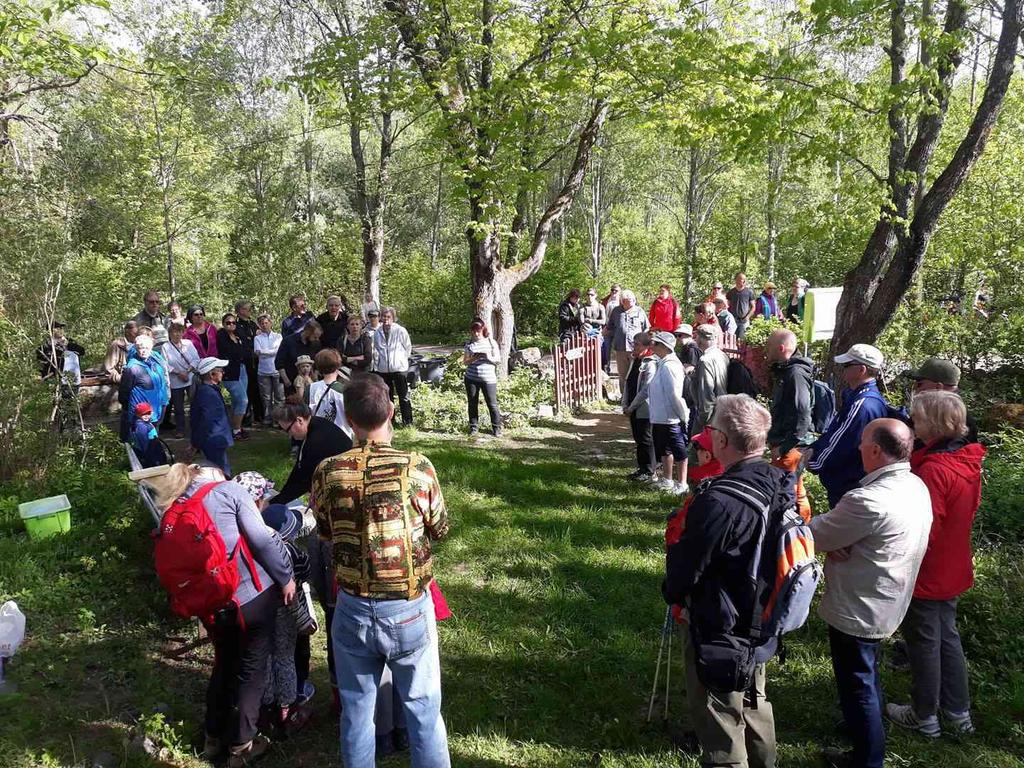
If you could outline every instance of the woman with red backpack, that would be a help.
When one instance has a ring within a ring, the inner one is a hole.
[[[201,467],[177,462],[165,475],[145,481],[157,492],[156,506],[164,511],[155,548],[155,564],[158,577],[171,596],[171,608],[178,616],[199,616],[213,641],[215,657],[206,697],[204,756],[211,760],[228,756],[228,768],[241,768],[270,749],[270,740],[256,732],[278,606],[291,603],[296,594],[291,562],[281,540],[272,534],[248,492],[238,483],[211,482],[200,476]]]

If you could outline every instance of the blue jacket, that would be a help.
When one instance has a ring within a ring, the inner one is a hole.
[[[233,445],[233,437],[225,403],[218,387],[204,383],[198,386],[191,407],[190,417],[191,421],[191,443],[197,449],[225,447]]]
[[[858,486],[860,480],[865,474],[859,450],[860,438],[865,427],[873,420],[888,417],[892,410],[880,392],[874,379],[844,394],[842,407],[837,411],[827,429],[812,446],[814,452],[811,460],[807,465],[808,470],[818,475],[827,492],[829,507],[834,507],[846,492]]]
[[[163,447],[159,441],[156,426],[151,422],[147,422],[137,416],[133,428],[133,436],[132,445],[144,468],[154,467],[165,463],[165,458]]]

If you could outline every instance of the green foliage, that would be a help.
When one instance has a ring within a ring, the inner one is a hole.
[[[467,397],[464,381],[466,368],[460,351],[449,356],[445,374],[437,387],[421,384],[411,393],[416,423],[426,429],[454,433],[464,432],[468,428]],[[535,419],[538,405],[554,403],[552,381],[538,378],[533,370],[520,366],[506,379],[498,383],[498,400],[504,426],[515,429],[525,427]],[[481,393],[480,409],[481,429],[485,428],[489,416]]]
[[[996,435],[996,441],[990,448],[984,463],[982,502],[976,525],[979,536],[983,538],[1019,542],[1024,542],[1024,430],[1009,428]]]

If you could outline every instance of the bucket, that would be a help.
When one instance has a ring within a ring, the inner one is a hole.
[[[49,497],[19,504],[19,514],[31,539],[40,539],[60,533],[65,533],[69,531],[71,526],[70,513],[71,506],[67,496],[63,494],[57,496]]]

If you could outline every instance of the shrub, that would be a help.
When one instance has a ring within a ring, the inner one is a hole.
[[[1024,541],[1024,431],[1017,429],[1007,429],[996,436],[984,463],[982,497],[976,528],[979,537],[1006,539],[1018,542]]]
[[[427,429],[451,432],[460,432],[466,429],[468,422],[466,392],[464,382],[466,366],[462,363],[462,351],[449,355],[445,374],[438,386],[421,385],[412,391],[413,408],[417,422]],[[527,426],[536,413],[537,405],[553,403],[553,391],[550,381],[538,378],[532,369],[519,367],[505,380],[498,383],[498,399],[504,425],[512,429]],[[488,411],[481,395],[481,427]]]

